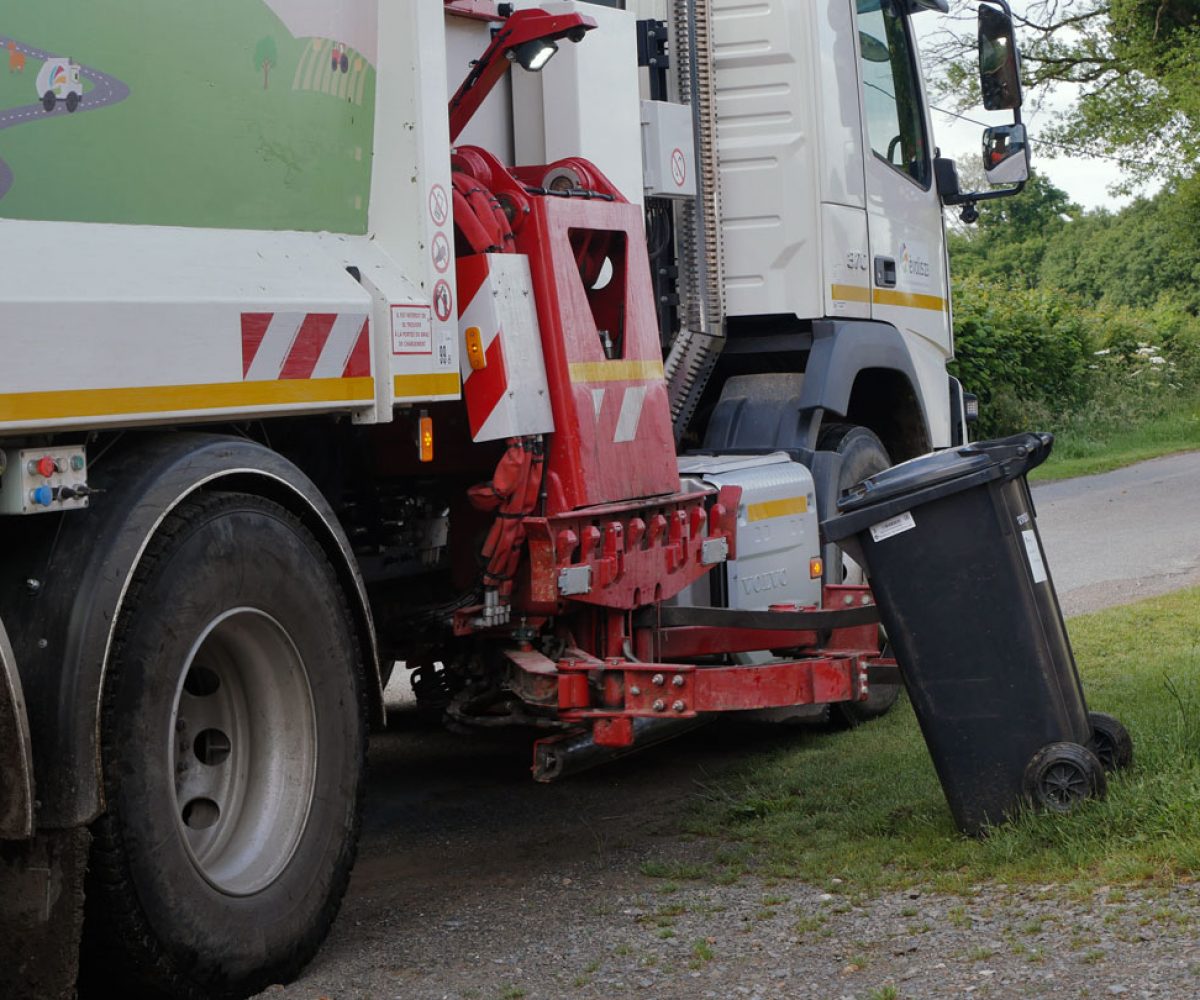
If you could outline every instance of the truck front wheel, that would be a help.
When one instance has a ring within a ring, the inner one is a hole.
[[[184,502],[162,524],[142,557],[124,603],[105,680],[101,724],[106,813],[96,822],[86,902],[84,984],[109,982],[174,997],[243,996],[292,977],[314,956],[334,917],[349,879],[359,827],[366,731],[364,682],[351,615],[323,549],[297,519],[275,503],[238,493],[211,493]]]
[[[823,427],[818,442],[818,450],[835,451],[843,457],[837,486],[838,493],[891,466],[891,460],[884,446],[876,434],[864,427],[838,423]],[[843,722],[851,726],[883,715],[891,709],[899,697],[900,684],[873,684],[866,701],[834,705],[834,712]],[[838,549],[837,559],[828,559],[825,571],[825,583],[830,584],[862,584],[867,582],[864,569]]]

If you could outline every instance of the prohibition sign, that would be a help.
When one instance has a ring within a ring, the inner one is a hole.
[[[443,279],[437,282],[433,294],[433,304],[435,313],[440,322],[445,322],[449,320],[453,305],[453,298],[449,283]]]
[[[449,214],[449,200],[445,189],[441,184],[436,184],[430,189],[429,202],[429,212],[434,225],[438,227],[444,226],[448,220]]]
[[[687,177],[687,166],[685,157],[681,149],[675,148],[671,155],[670,165],[672,177],[677,187],[683,188]]]
[[[448,239],[443,232],[437,232],[434,237],[431,244],[431,254],[433,263],[438,273],[445,273],[448,269],[450,261],[450,248]]]

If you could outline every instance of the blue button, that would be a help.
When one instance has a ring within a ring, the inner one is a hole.
[[[42,506],[50,506],[53,501],[53,491],[51,486],[43,485],[36,488],[31,491],[31,498],[33,502]]]

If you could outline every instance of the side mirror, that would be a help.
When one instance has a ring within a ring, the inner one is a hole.
[[[1022,104],[1019,58],[1012,21],[1005,4],[1002,10],[984,3],[978,10],[978,34],[980,81],[984,106],[987,110],[1017,110]]]
[[[983,162],[986,178],[990,186],[1021,183],[1028,180],[1030,173],[1030,148],[1024,124],[986,127],[983,137]]]

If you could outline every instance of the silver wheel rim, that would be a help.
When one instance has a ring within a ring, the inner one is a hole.
[[[227,611],[208,624],[191,647],[175,696],[169,739],[176,823],[192,863],[209,884],[227,895],[244,896],[258,892],[273,882],[291,861],[306,825],[315,787],[317,739],[313,698],[304,662],[287,632],[273,617],[259,610],[245,607]]]

